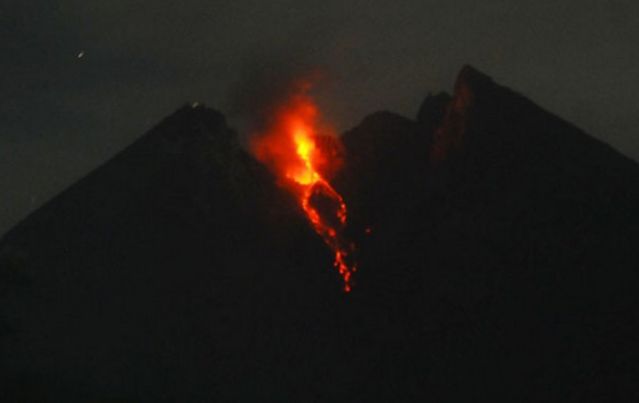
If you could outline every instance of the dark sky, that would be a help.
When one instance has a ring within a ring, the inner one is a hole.
[[[325,114],[341,130],[352,126],[368,113],[384,108],[413,117],[427,91],[450,91],[456,72],[467,62],[634,158],[639,160],[639,103],[636,94],[639,89],[639,2],[628,0],[513,1],[509,0],[457,1],[264,1],[166,0],[144,1],[50,0],[3,0],[0,4],[0,186],[3,195],[0,207],[0,235],[38,206],[131,142],[183,103],[196,100],[230,113],[233,90],[253,75],[267,76],[271,72],[295,71],[306,66],[319,66],[327,75],[318,93]],[[241,122],[230,115],[231,124],[241,126]]]

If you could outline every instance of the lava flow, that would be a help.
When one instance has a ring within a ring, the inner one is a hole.
[[[336,155],[319,146],[319,139],[333,139],[336,145],[338,139],[334,136],[319,136],[318,131],[318,109],[308,92],[311,86],[303,82],[287,100],[275,108],[266,130],[253,137],[251,146],[255,156],[275,173],[281,185],[293,193],[297,198],[312,227],[334,254],[334,265],[343,279],[345,292],[350,292],[352,273],[356,271],[356,264],[351,261],[354,245],[345,238],[343,233],[347,218],[347,209],[344,199],[333,187],[325,177],[327,172],[338,170],[340,162]]]

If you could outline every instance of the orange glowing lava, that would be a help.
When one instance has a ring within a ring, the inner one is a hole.
[[[269,120],[269,124],[265,131],[253,137],[251,144],[252,151],[259,160],[267,165],[277,176],[280,184],[295,195],[314,230],[334,253],[334,265],[343,279],[345,292],[350,292],[352,273],[356,271],[356,265],[352,260],[354,245],[345,239],[343,232],[347,219],[347,207],[343,198],[321,173],[327,171],[336,170],[340,162],[318,145],[319,134],[318,109],[308,92],[311,86],[304,82],[288,99],[277,107]]]

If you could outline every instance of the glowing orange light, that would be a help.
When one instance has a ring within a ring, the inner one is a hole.
[[[345,292],[351,291],[351,277],[356,268],[356,264],[351,262],[354,245],[346,240],[342,232],[347,220],[347,207],[342,197],[323,176],[317,166],[322,165],[326,168],[335,168],[339,163],[321,150],[316,141],[318,137],[317,129],[318,111],[312,99],[307,93],[310,86],[304,82],[297,92],[277,108],[271,124],[264,132],[254,136],[251,144],[252,150],[257,158],[264,163],[277,175],[281,184],[295,194],[312,227],[334,253],[334,265],[343,279]],[[320,209],[314,201],[313,197],[322,197],[330,202],[331,208]]]

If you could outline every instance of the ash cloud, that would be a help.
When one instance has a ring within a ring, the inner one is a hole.
[[[241,140],[245,143],[254,135],[267,127],[270,119],[274,114],[274,108],[281,104],[292,95],[299,93],[304,82],[310,82],[314,83],[325,78],[327,69],[308,55],[301,50],[265,55],[255,55],[251,58],[247,58],[238,80],[231,85],[227,95],[225,112],[235,127],[239,128]]]

